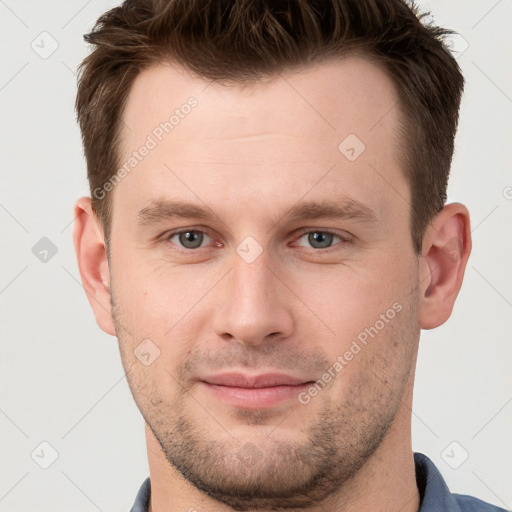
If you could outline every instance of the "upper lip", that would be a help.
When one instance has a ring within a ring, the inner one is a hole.
[[[261,388],[290,385],[299,385],[310,381],[284,374],[271,373],[255,375],[251,375],[240,373],[224,373],[205,377],[206,378],[201,379],[205,382],[211,384],[224,386],[246,388]]]

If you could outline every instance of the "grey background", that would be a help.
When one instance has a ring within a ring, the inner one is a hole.
[[[88,193],[79,131],[75,122],[73,105],[76,89],[75,69],[88,50],[81,38],[101,13],[118,2],[104,0],[74,1],[0,0],[0,110],[1,146],[0,229],[2,243],[0,255],[0,511],[128,511],[143,480],[148,474],[142,418],[133,402],[122,370],[116,340],[99,331],[81,285],[72,245],[73,206],[75,199]],[[512,274],[511,270],[512,164],[512,0],[449,1],[420,1],[422,9],[431,9],[436,22],[456,30],[463,36],[453,39],[453,47],[467,80],[448,199],[465,203],[472,214],[474,247],[461,293],[451,319],[442,327],[422,334],[412,419],[414,449],[430,456],[442,471],[453,491],[472,494],[508,509],[512,508],[512,391],[510,371],[512,351]],[[59,456],[46,470],[40,466],[52,462],[52,448]]]

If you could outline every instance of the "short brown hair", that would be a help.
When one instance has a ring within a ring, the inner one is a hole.
[[[76,110],[81,130],[94,209],[101,221],[108,240],[110,229],[111,205],[110,192],[99,197],[93,192],[113,177],[119,165],[120,121],[133,80],[146,67],[166,60],[175,62],[207,80],[244,84],[289,68],[355,53],[361,53],[382,64],[397,88],[401,101],[400,105],[404,163],[411,190],[411,232],[415,251],[420,254],[424,232],[429,223],[444,205],[464,80],[458,64],[442,41],[451,31],[423,23],[417,7],[402,0],[126,0],[122,5],[107,12],[98,19],[92,32],[83,37],[95,47],[80,65]]]

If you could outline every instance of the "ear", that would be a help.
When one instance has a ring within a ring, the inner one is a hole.
[[[451,314],[455,300],[461,287],[466,266],[471,250],[471,237],[469,213],[465,205],[454,203],[445,206],[428,227],[423,240],[422,254],[420,260],[420,325],[422,329],[430,329],[440,326],[448,319]]]
[[[100,227],[100,223],[91,205],[91,197],[81,197],[75,204],[74,245],[83,286],[99,327],[108,334],[115,335],[115,328],[112,316],[110,300],[110,275],[103,233]]]

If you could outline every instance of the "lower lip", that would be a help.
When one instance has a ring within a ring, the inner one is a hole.
[[[287,400],[293,399],[297,399],[299,394],[311,386],[311,383],[306,383],[299,385],[284,385],[262,388],[246,388],[216,385],[204,382],[204,385],[212,394],[234,406],[247,409],[260,409],[275,406]]]

